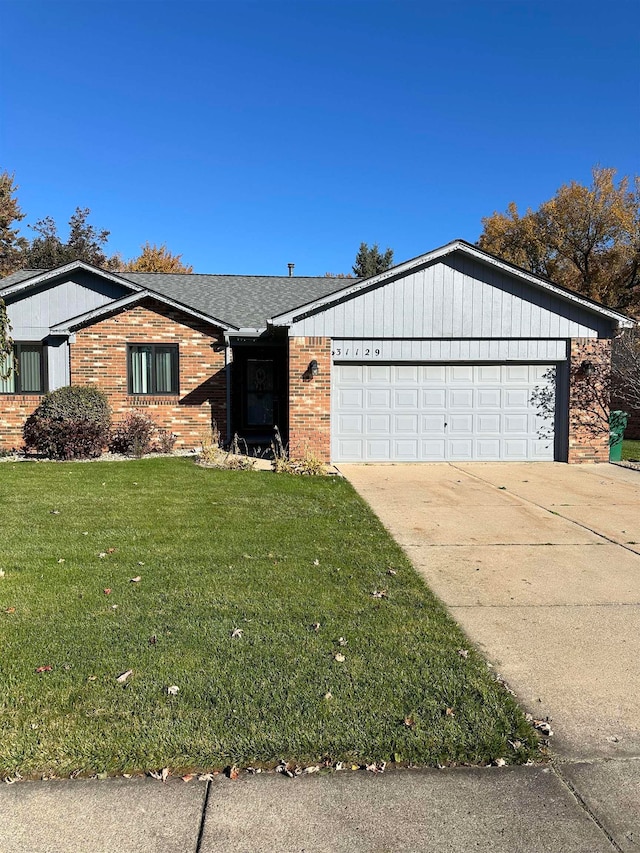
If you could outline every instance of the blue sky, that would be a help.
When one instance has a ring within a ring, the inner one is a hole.
[[[75,206],[91,207],[91,223],[110,230],[109,250],[135,257],[143,241],[164,242],[200,272],[286,274],[290,260],[299,276],[350,271],[360,241],[393,247],[397,263],[459,237],[474,241],[481,231],[481,218],[515,200],[522,209],[539,205],[570,179],[588,184],[593,164],[614,166],[620,175],[640,172],[640,3],[621,0],[379,2],[375,0],[223,2],[76,2],[0,0],[0,25],[4,31],[0,61],[0,168],[15,173],[26,224],[51,214],[63,232]]]

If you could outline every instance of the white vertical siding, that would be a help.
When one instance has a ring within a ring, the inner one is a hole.
[[[291,335],[318,335],[336,338],[502,338],[532,338],[551,339],[579,337],[611,336],[611,323],[581,307],[521,280],[473,259],[454,255],[387,283],[369,291],[365,291],[298,321],[291,326]]]

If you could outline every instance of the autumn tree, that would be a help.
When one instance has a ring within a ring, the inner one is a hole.
[[[362,242],[356,256],[354,264],[352,268],[354,275],[359,278],[367,278],[388,270],[393,264],[393,249],[387,248],[384,253],[380,252],[377,242],[370,247],[364,242]]]
[[[608,306],[630,312],[640,312],[640,178],[636,176],[633,181],[624,176],[616,185],[616,169],[595,167],[592,173],[592,183],[588,187],[575,182],[561,186],[553,197],[534,211],[529,209],[522,216],[513,201],[504,213],[495,212],[482,220],[483,230],[478,241],[479,247],[486,251]]]
[[[0,172],[0,279],[21,267],[24,252],[28,244],[27,240],[19,235],[19,231],[16,225],[26,216],[22,213],[15,195],[18,188],[15,184],[15,176],[7,171]]]
[[[66,243],[60,238],[56,222],[48,216],[38,221],[31,227],[37,234],[28,246],[24,254],[23,266],[35,269],[48,269],[76,260],[80,260],[95,266],[111,269],[117,264],[117,257],[108,258],[104,250],[110,233],[108,230],[99,230],[87,221],[91,209],[77,207],[69,222],[69,235]]]
[[[122,271],[141,272],[184,273],[193,273],[193,266],[183,264],[181,254],[172,254],[165,244],[158,246],[148,242],[141,246],[142,252],[138,257],[130,261],[122,267]]]

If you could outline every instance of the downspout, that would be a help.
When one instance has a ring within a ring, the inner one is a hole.
[[[226,405],[226,439],[229,444],[232,439],[231,430],[232,426],[231,407],[232,394],[231,393],[232,359],[232,350],[228,340],[225,335],[225,351]]]

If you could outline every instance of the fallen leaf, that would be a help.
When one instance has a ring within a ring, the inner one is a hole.
[[[411,716],[405,717],[404,724],[407,728],[414,729],[416,724],[414,718]]]
[[[340,761],[339,761],[335,764],[334,768],[336,771],[340,771],[344,769],[344,763]]]
[[[145,564],[144,562],[138,561],[137,565],[142,566],[146,565]]]
[[[59,515],[60,513],[60,511],[56,509],[55,509],[51,511],[50,510],[50,514],[55,515]]]
[[[469,653],[470,652],[466,649],[458,649],[457,652],[459,656],[467,660]]]
[[[315,622],[317,623],[313,623],[312,627],[315,632],[317,633],[320,629],[320,627],[321,627],[319,622]]]
[[[36,673],[41,673],[48,672],[52,671],[53,666],[49,665],[44,665],[37,667],[35,670]]]
[[[61,558],[56,561],[60,564],[65,562],[65,558]]]
[[[187,774],[181,777],[181,778],[183,782],[187,783],[191,781],[194,777],[194,774]]]
[[[96,681],[97,677],[98,676],[93,675],[89,675],[91,676],[88,676],[87,680],[92,682]]]
[[[360,770],[360,765],[352,764],[351,766],[351,770],[354,771]]]
[[[5,576],[5,571],[0,569],[0,578],[6,577]]]
[[[455,715],[455,710],[454,712],[453,708],[447,707],[445,711],[446,716],[454,717]]]
[[[82,532],[83,537],[84,536],[87,536],[88,535],[88,531],[86,531]]]
[[[509,740],[508,742],[510,745],[514,750],[515,751],[519,750],[522,746],[522,742],[518,739],[513,741]]]
[[[343,647],[348,645],[348,641],[343,637],[340,637],[338,641],[339,645]]]
[[[319,566],[319,564],[320,564],[318,559],[316,559],[313,561],[313,565],[315,566]]]
[[[165,767],[165,768],[162,769],[161,778],[162,778],[162,782],[166,782],[167,779],[170,774],[170,773],[169,769]]]
[[[502,767],[506,766],[507,761],[503,758],[497,758],[493,761],[493,765],[497,767]]]
[[[177,695],[180,689],[179,687],[175,685],[170,685],[172,686],[167,687],[167,691],[168,695],[173,695],[173,696]]]
[[[344,655],[340,653],[336,653],[333,658],[338,662],[344,662],[346,659]]]
[[[130,582],[133,583],[137,583],[141,581],[141,576],[135,576],[137,577],[130,578]]]
[[[548,721],[544,720],[535,720],[535,718],[532,722],[534,728],[539,731],[546,736],[552,736],[553,732]]]
[[[101,552],[98,554],[99,558],[105,558],[107,556],[106,552]]]
[[[114,553],[116,550],[116,549],[112,547],[107,549],[107,553],[110,554]]]
[[[105,588],[104,587],[103,592],[105,595],[110,595],[112,591],[111,588]]]
[[[113,604],[111,607],[112,610],[114,610],[118,609],[118,605],[117,604]]]
[[[231,637],[234,638],[241,638],[243,633],[243,629],[239,628],[234,628],[231,633]]]
[[[133,674],[133,670],[129,669],[121,674],[115,679],[119,683],[123,683]]]
[[[395,576],[397,575],[397,571],[391,568],[390,567],[387,571],[387,574],[391,576]]]
[[[16,608],[12,606],[12,607],[7,608],[5,611],[7,614],[11,614],[16,612]]]
[[[318,765],[312,765],[305,768],[301,771],[305,774],[311,774],[315,773],[320,772],[320,766]]]
[[[156,645],[157,641],[157,639],[156,635],[153,635],[149,638],[148,643],[151,645]]]
[[[39,724],[35,723],[31,723],[30,726],[33,731],[39,727]]]
[[[386,762],[382,760],[382,762],[366,765],[366,770],[370,772],[379,773],[384,773],[386,766]]]
[[[379,599],[386,598],[388,597],[387,592],[387,591],[383,589],[384,590],[374,590],[371,595],[375,598]]]
[[[234,765],[226,768],[225,773],[229,779],[234,780],[238,779],[239,774],[239,769]]]
[[[207,773],[203,774],[198,775],[198,781],[205,782],[203,781],[209,782],[214,780],[214,775],[211,773]]]
[[[330,691],[326,691],[328,692],[324,695],[324,699],[327,700],[333,699],[332,694]]]

